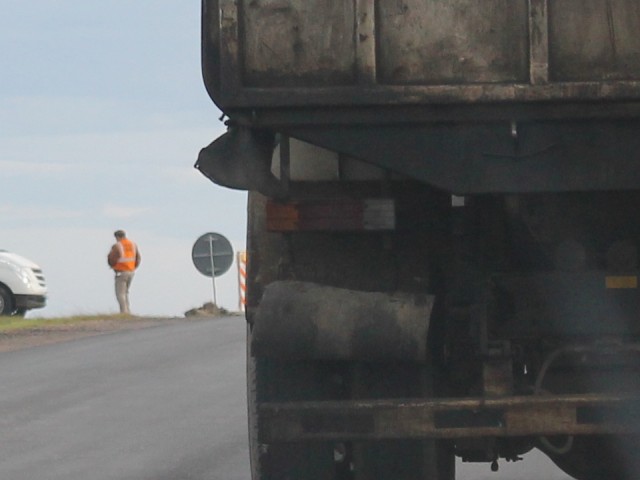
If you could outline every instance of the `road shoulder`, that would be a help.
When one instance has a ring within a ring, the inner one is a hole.
[[[128,331],[175,323],[194,322],[212,319],[216,317],[200,316],[186,318],[182,317],[164,318],[134,317],[123,319],[116,319],[110,318],[90,320],[77,323],[56,325],[4,332],[0,332],[0,352],[9,352],[39,346],[70,341],[86,337],[121,331]]]

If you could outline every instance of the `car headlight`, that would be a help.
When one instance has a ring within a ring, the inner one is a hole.
[[[28,287],[32,284],[32,279],[31,270],[28,268],[14,265],[10,265],[20,280]]]

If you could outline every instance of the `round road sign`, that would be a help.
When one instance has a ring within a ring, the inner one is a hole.
[[[229,241],[223,236],[217,233],[210,232],[203,235],[198,238],[192,248],[192,260],[197,270],[205,276],[212,277],[212,271],[215,277],[222,275],[228,271],[233,261],[233,249]]]

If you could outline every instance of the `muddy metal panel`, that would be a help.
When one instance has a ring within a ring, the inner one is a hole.
[[[638,100],[640,92],[640,3],[634,0],[226,0],[203,0],[203,60],[205,83],[214,100],[222,109],[324,105],[424,105],[441,103],[526,102],[603,100]]]
[[[353,3],[339,0],[316,2],[305,0],[263,0],[241,2],[239,20],[243,34],[241,38],[243,48],[241,59],[245,85],[250,87],[267,86],[323,86],[353,84],[355,80],[353,27],[355,23]]]
[[[528,0],[463,0],[441,1],[406,0],[401,2],[378,1],[377,16],[377,33],[381,41],[378,46],[378,79],[381,84],[450,84],[516,82],[528,82]]]
[[[640,25],[640,3],[636,0],[557,0],[549,2],[550,74],[555,81],[622,80],[637,80],[640,76],[640,36],[638,32]]]

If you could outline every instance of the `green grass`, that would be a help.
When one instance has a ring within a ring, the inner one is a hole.
[[[112,314],[106,314],[102,315],[96,314],[94,315],[80,315],[65,317],[43,318],[28,318],[4,316],[0,316],[0,333],[23,330],[40,329],[44,329],[57,326],[79,324],[84,322],[104,320],[119,320],[124,322],[132,320],[137,318],[128,315]]]

